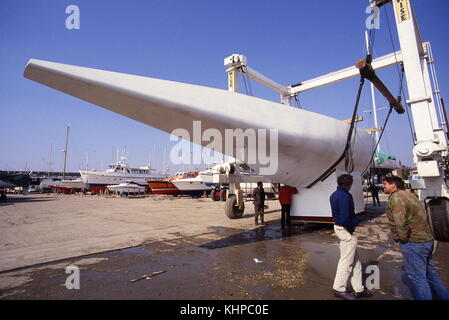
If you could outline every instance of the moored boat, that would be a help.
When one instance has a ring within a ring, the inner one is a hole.
[[[81,178],[90,190],[96,193],[101,193],[108,190],[107,186],[112,185],[117,185],[121,183],[125,183],[127,181],[132,181],[138,185],[143,187],[147,187],[147,179],[162,179],[165,177],[161,174],[155,174],[151,172],[154,170],[149,167],[132,168],[125,163],[126,157],[121,157],[120,161],[116,164],[111,164],[108,169],[104,171],[90,170],[80,170]]]
[[[190,171],[186,172],[177,172],[174,177],[160,180],[153,179],[147,180],[148,186],[153,194],[169,195],[173,195],[175,196],[181,194],[180,190],[172,183],[173,180],[177,180],[188,179],[196,177],[200,173],[197,171]]]

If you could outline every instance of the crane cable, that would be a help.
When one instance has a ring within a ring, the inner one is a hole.
[[[318,178],[311,183],[305,188],[310,188],[314,185],[319,181],[323,182],[326,179],[334,172],[337,165],[345,158],[345,170],[350,174],[354,169],[354,164],[352,154],[352,148],[351,144],[352,136],[354,129],[359,105],[362,91],[365,80],[364,76],[361,76],[355,105],[352,117],[348,134],[344,151],[334,164],[333,164]],[[375,31],[371,33],[372,30],[370,30],[370,43],[374,44],[375,35]],[[366,59],[370,64],[372,60],[372,55],[368,54]]]
[[[362,171],[362,176],[370,167],[372,163],[374,168],[375,166],[374,157],[376,152],[377,146],[378,146],[380,142],[384,132],[389,119],[393,109],[394,108],[390,106],[387,117],[386,118],[377,142],[373,149],[372,156],[371,154],[370,160],[366,168]]]
[[[345,158],[345,170],[350,174],[354,168],[354,163],[353,163],[351,146],[352,134],[354,129],[357,112],[364,81],[363,75],[360,79],[360,83],[350,127],[344,151],[335,163],[330,167],[317,179],[307,186],[309,189],[319,181],[323,181],[333,173],[337,165]],[[378,145],[382,137],[389,119],[392,112],[393,106],[390,106],[390,108],[380,135],[373,152],[367,167],[362,172],[362,176],[374,161],[374,156]],[[397,66],[400,82],[398,98],[399,103],[401,100],[401,91],[403,94],[403,85],[404,71],[402,67],[402,76],[400,73],[399,66]],[[396,65],[398,65],[394,44],[392,37],[391,28],[388,19],[388,14],[387,16],[387,20],[390,37],[396,62]],[[370,32],[369,39],[371,50],[373,48],[375,37],[375,30],[371,29]],[[368,53],[366,59],[368,63],[372,63],[372,54]]]
[[[384,11],[387,23],[389,34],[389,36],[391,44],[395,59],[397,72],[400,79],[400,86],[398,96],[405,96],[404,90],[403,87],[403,79],[405,74],[404,70],[404,66],[402,62],[400,65],[401,65],[401,69],[399,69],[399,63],[396,55],[396,51],[393,39],[392,32],[387,9],[386,10],[386,6],[384,6]],[[413,144],[415,144],[416,139],[416,135],[414,131],[413,130],[410,118],[410,116],[408,108],[405,108],[406,110],[408,122],[411,134]]]
[[[248,86],[246,80],[246,76],[245,74],[247,73],[246,66],[242,66],[238,68],[241,70],[242,77],[244,82],[247,95],[252,96],[253,96],[252,88],[251,87],[250,81],[248,78]]]
[[[339,158],[319,177],[305,188],[310,188],[318,182],[323,181],[329,177],[335,170],[336,166],[346,157],[345,166],[347,170],[351,166],[352,158],[351,141],[353,137],[353,133],[359,104],[362,91],[365,80],[364,77],[360,77],[360,81],[354,109],[346,142],[345,148],[343,152]],[[352,170],[349,171],[349,174],[353,169],[353,162],[352,164]]]

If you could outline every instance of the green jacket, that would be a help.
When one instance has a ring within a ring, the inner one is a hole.
[[[404,190],[398,190],[389,196],[386,214],[388,218],[391,231],[395,240],[414,242],[423,242],[432,241],[433,237],[428,220],[425,208],[416,196]]]

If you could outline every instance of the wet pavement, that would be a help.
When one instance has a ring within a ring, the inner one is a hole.
[[[312,224],[296,224],[282,231],[278,220],[272,220],[267,225],[244,231],[236,228],[212,227],[206,232],[192,236],[173,234],[171,239],[146,243],[140,246],[68,259],[38,266],[0,273],[0,298],[5,300],[36,299],[127,299],[250,300],[254,299],[273,300],[300,300],[304,299],[337,300],[330,292],[339,256],[338,243],[331,226]],[[410,295],[402,280],[402,260],[398,250],[377,230],[385,230],[386,224],[380,210],[373,209],[361,218],[359,241],[359,254],[364,266],[364,279],[373,282],[367,278],[374,272],[367,266],[377,266],[379,273],[379,289],[374,290],[374,299],[384,300],[401,299],[410,299]],[[448,264],[449,244],[440,242],[434,258],[439,272],[445,284],[449,286]],[[65,272],[68,265],[75,265],[80,269],[79,289],[67,290],[66,281],[71,274]]]

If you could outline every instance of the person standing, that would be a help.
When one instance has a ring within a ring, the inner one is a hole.
[[[279,191],[279,201],[281,205],[281,228],[285,228],[285,225],[289,226],[291,225],[290,216],[290,211],[292,202],[292,198],[293,194],[297,194],[298,192],[299,191],[295,188],[290,186],[285,185],[287,186],[281,186],[280,190]]]
[[[409,287],[413,297],[416,300],[430,300],[434,299],[443,300],[449,300],[449,294],[436,271],[432,259],[433,246],[434,246],[433,237],[425,208],[418,198],[414,195],[406,191],[402,179],[396,176],[392,176],[384,179],[384,192],[390,195],[388,201],[386,213],[394,240],[398,243],[404,259],[404,265]]]
[[[340,241],[340,257],[338,263],[335,279],[333,285],[333,290],[334,296],[349,300],[357,298],[373,296],[370,292],[365,289],[362,283],[362,265],[357,252],[357,236],[354,234],[358,221],[355,215],[353,198],[349,191],[353,183],[353,177],[349,174],[342,174],[337,179],[337,189],[330,197],[330,202],[334,224],[334,230],[336,235]],[[347,283],[350,277],[351,283],[354,293],[350,294],[347,290]]]
[[[377,204],[380,208],[379,192],[379,190],[378,188],[374,183],[370,183],[368,189],[370,192],[372,196],[373,202],[373,206],[376,206],[376,202],[377,200]]]
[[[257,181],[257,186],[258,187],[253,190],[253,202],[255,210],[255,225],[258,225],[258,218],[260,215],[260,220],[262,224],[266,224],[264,222],[264,210],[265,196],[265,192],[263,187],[263,183],[259,181],[258,183]]]

